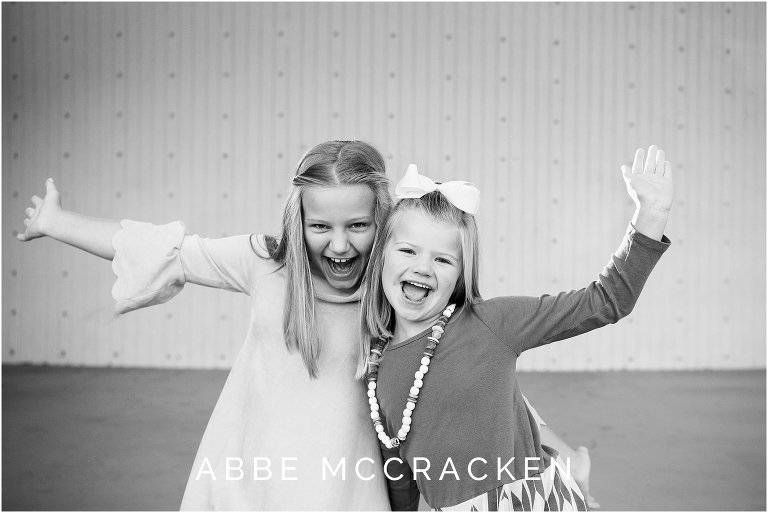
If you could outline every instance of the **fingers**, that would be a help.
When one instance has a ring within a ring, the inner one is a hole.
[[[648,149],[647,158],[643,149],[639,147],[636,151],[631,173],[642,173],[655,174],[666,177],[668,173],[671,179],[671,165],[669,161],[665,160],[666,155],[664,151],[660,149],[655,145],[651,145]],[[628,175],[627,171],[625,170],[626,166],[622,166],[622,171],[626,178]]]
[[[656,165],[656,158],[658,149],[655,145],[651,145],[649,148],[643,171],[643,173],[653,173]]]
[[[670,162],[665,160],[664,165],[664,171],[663,175],[665,178],[672,179],[672,167]]]
[[[33,203],[36,208],[42,205],[43,201],[39,196],[35,195],[34,194],[31,198],[31,202]]]
[[[654,168],[654,173],[660,175],[658,176],[663,176],[664,170],[664,159],[665,155],[663,150],[659,149],[657,153]]]
[[[644,150],[642,148],[638,148],[635,155],[632,168],[632,173],[641,173],[643,170],[643,162],[645,154]]]
[[[20,241],[26,241],[27,239],[25,234],[23,233],[18,233],[16,236],[16,238]]]
[[[28,228],[31,223],[31,220],[29,218],[25,218],[23,221],[24,226]]]
[[[57,190],[54,184],[54,182],[52,178],[48,178],[45,183],[46,189],[46,194],[50,193],[51,192],[56,192]]]

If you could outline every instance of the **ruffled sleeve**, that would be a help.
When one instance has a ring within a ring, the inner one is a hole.
[[[182,290],[186,280],[179,256],[185,233],[185,225],[179,221],[163,225],[156,225],[124,219],[121,223],[122,228],[113,237],[112,243],[115,250],[115,256],[112,262],[112,268],[117,278],[112,290],[112,295],[116,302],[116,313],[125,313],[143,307],[167,302]]]

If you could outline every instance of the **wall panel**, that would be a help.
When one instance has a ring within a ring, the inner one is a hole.
[[[639,147],[655,143],[666,149],[676,173],[677,201],[667,230],[673,242],[632,315],[619,325],[526,354],[519,365],[526,369],[680,369],[765,367],[765,4],[751,3],[3,3],[3,362],[66,365],[225,367],[232,363],[247,329],[246,299],[230,293],[192,287],[169,304],[116,317],[109,292],[113,279],[109,265],[47,239],[23,245],[13,240],[32,193],[41,194],[45,177],[55,177],[65,206],[94,216],[167,222],[183,218],[189,231],[215,237],[255,231],[276,234],[292,168],[309,146],[328,139],[364,139],[379,147],[394,179],[413,161],[430,177],[472,180],[481,187],[482,289],[485,296],[550,293],[586,285],[601,270],[633,212],[618,169]]]

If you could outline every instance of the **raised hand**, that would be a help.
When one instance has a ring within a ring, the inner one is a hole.
[[[632,167],[625,165],[621,166],[628,193],[635,203],[638,209],[644,208],[668,213],[674,200],[674,191],[671,166],[670,162],[665,160],[665,152],[653,145],[649,147],[647,156],[642,148],[637,149]]]
[[[17,239],[21,241],[27,241],[47,235],[46,228],[54,217],[61,211],[60,195],[55,186],[52,178],[48,178],[45,183],[46,191],[45,197],[41,199],[38,195],[34,195],[30,198],[34,207],[28,207],[25,211],[26,217],[23,222],[25,227],[24,232],[17,234]]]

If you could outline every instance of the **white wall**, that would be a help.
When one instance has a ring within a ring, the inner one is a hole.
[[[539,294],[584,286],[596,276],[619,241],[632,212],[618,169],[640,146],[661,145],[674,165],[678,195],[668,232],[674,244],[652,276],[633,315],[618,325],[526,354],[520,364],[523,369],[716,369],[765,366],[765,5],[761,3],[593,3],[533,4],[484,3],[194,4],[3,3],[3,363],[128,366],[221,367],[230,365],[246,332],[246,299],[226,292],[191,288],[169,304],[116,318],[112,313],[110,265],[48,240],[24,244],[14,241],[31,194],[42,193],[44,178],[53,176],[61,188],[65,206],[91,215],[156,221],[185,220],[190,231],[214,237],[251,231],[277,233],[284,194],[295,164],[306,149],[322,140],[358,138],[374,143],[386,157],[391,177],[398,177],[411,161],[433,178],[473,180],[482,189],[482,288],[484,295]]]

